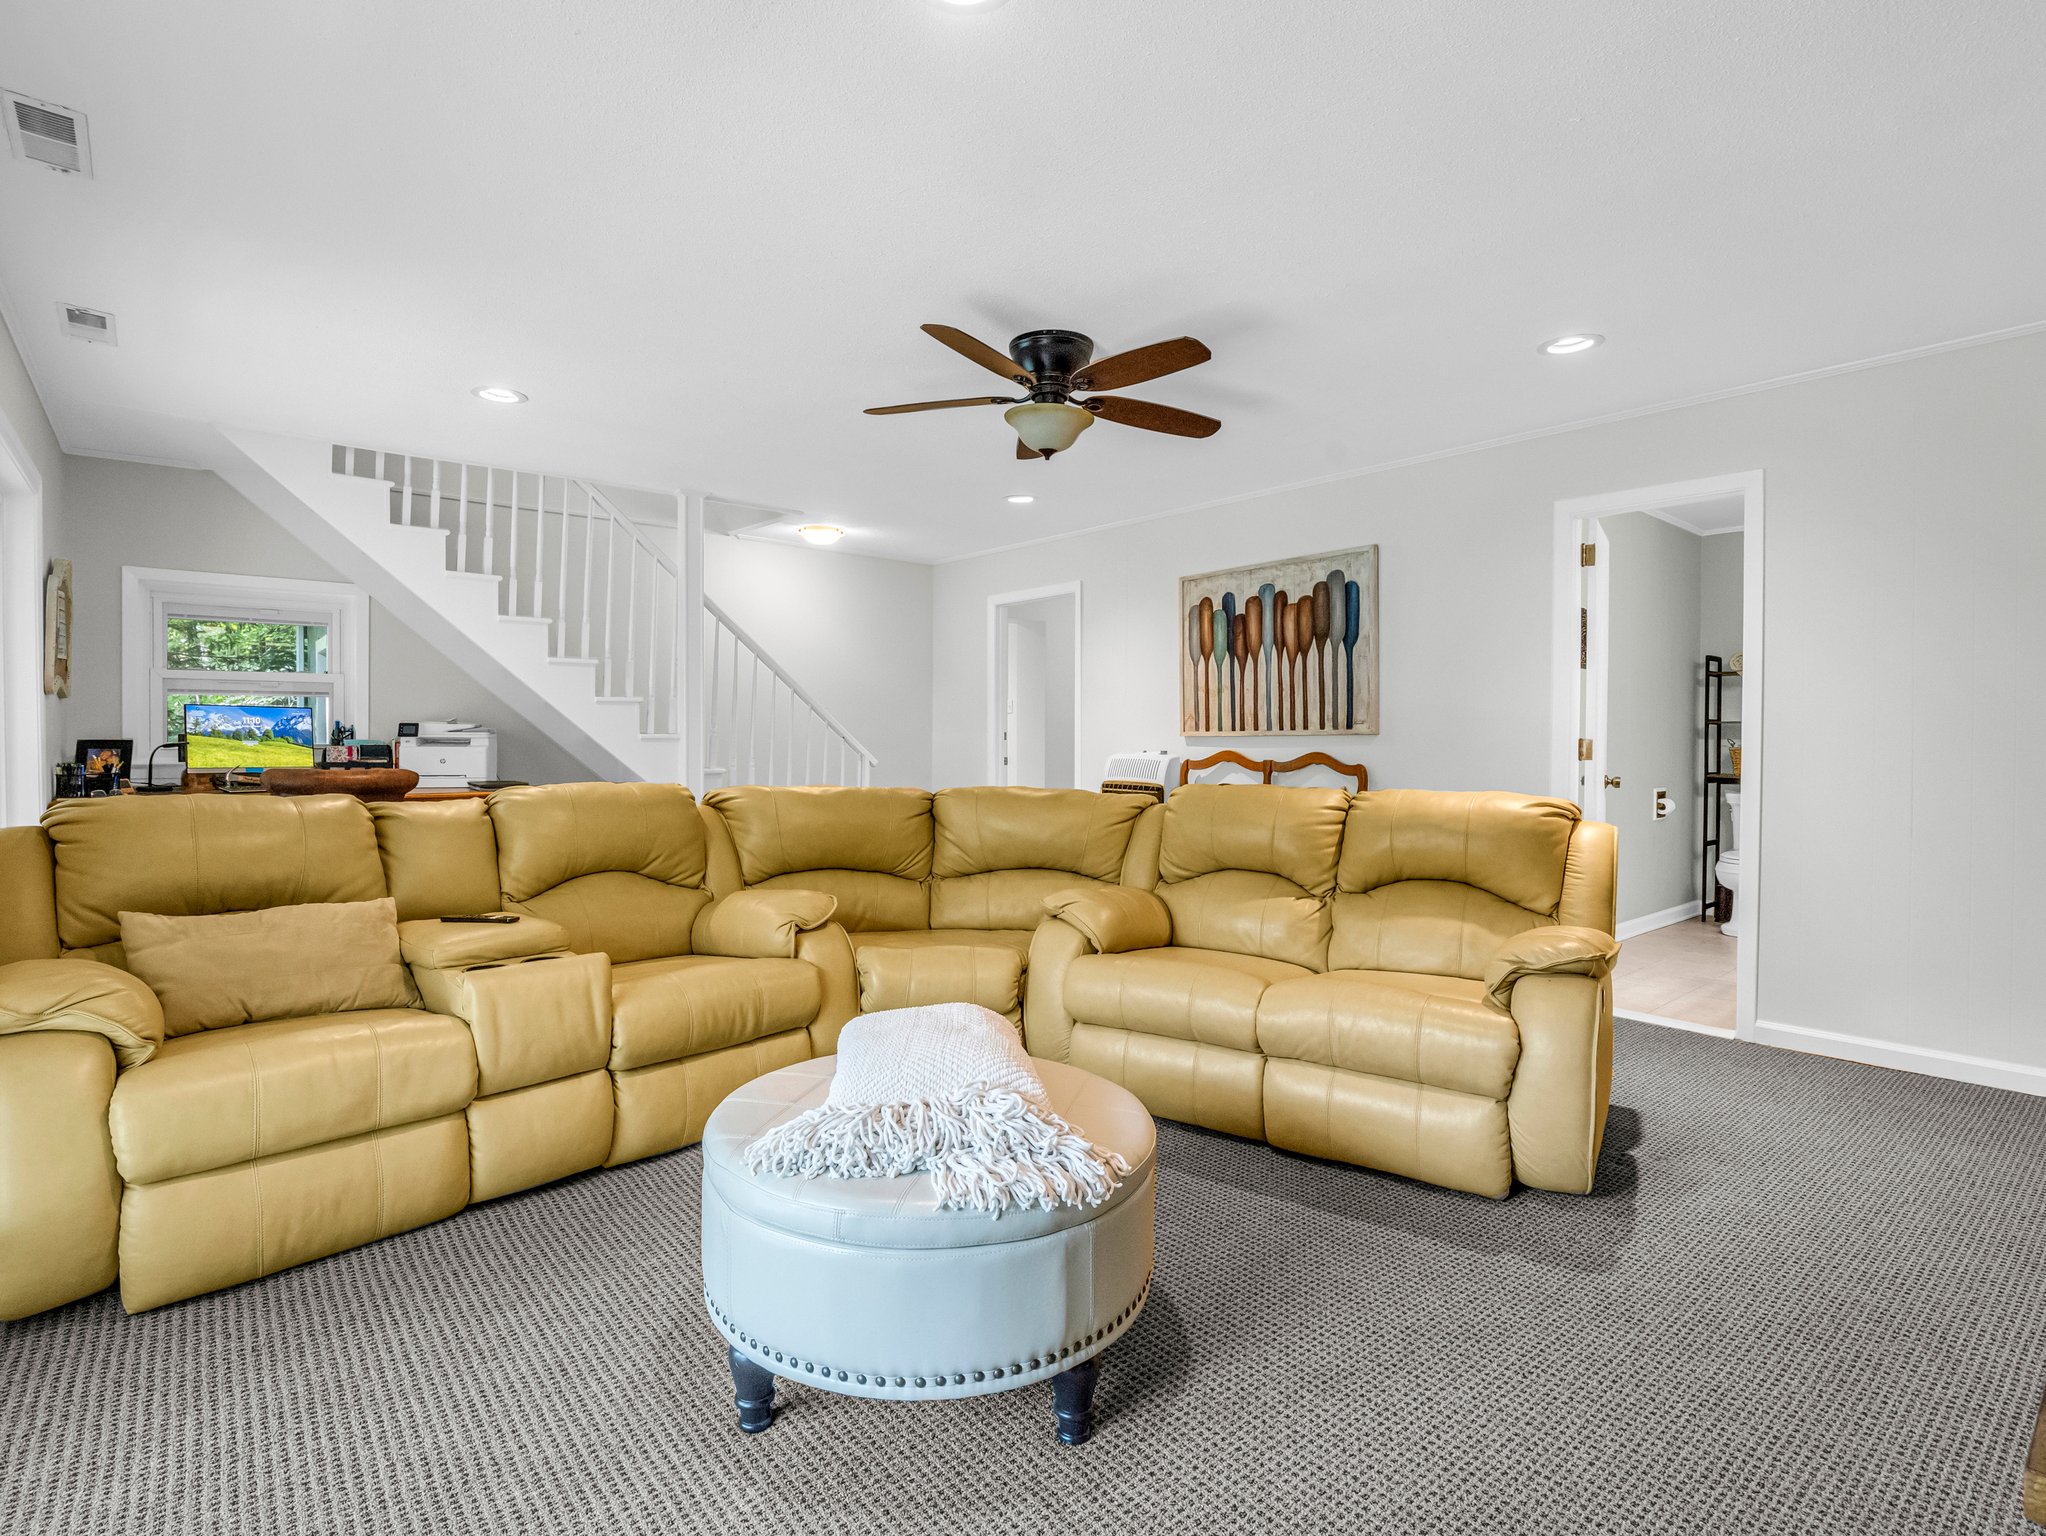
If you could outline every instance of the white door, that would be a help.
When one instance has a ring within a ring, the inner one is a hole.
[[[1041,626],[1011,620],[1006,627],[1007,680],[1005,717],[1003,727],[1003,784],[1041,787],[1046,783],[1046,636]]]

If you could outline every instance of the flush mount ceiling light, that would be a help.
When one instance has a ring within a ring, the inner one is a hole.
[[[1026,505],[1034,503],[1034,495],[1009,495],[1005,499],[1010,505]]]
[[[937,10],[948,12],[984,12],[998,8],[1006,0],[929,0],[930,4]]]
[[[509,405],[527,402],[528,396],[519,391],[502,386],[482,386],[471,391],[476,397],[489,403]]]
[[[1572,333],[1543,343],[1538,350],[1547,355],[1570,355],[1590,350],[1602,344],[1605,339],[1602,335],[1587,333]]]
[[[844,530],[832,525],[818,523],[799,526],[795,531],[798,535],[811,544],[820,546],[834,544],[842,538]]]

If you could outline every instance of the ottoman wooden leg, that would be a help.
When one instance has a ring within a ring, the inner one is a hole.
[[[757,1433],[772,1426],[774,1415],[775,1380],[772,1373],[734,1347],[728,1349],[728,1360],[735,1387],[735,1402],[739,1412],[739,1425],[743,1432]]]
[[[1058,1425],[1058,1440],[1069,1445],[1080,1445],[1090,1438],[1094,1427],[1093,1396],[1099,1372],[1098,1358],[1090,1358],[1055,1376],[1053,1380],[1055,1413]]]

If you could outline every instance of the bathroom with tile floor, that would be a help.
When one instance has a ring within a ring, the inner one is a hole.
[[[1616,1013],[1667,1019],[1731,1033],[1736,1026],[1736,939],[1723,934],[1717,924],[1691,918],[1626,939],[1614,973],[1614,1005]]]

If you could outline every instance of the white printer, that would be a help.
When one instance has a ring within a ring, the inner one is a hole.
[[[497,733],[466,721],[421,721],[416,735],[402,734],[396,739],[397,766],[417,772],[419,790],[466,790],[472,780],[489,780],[497,778]]]

